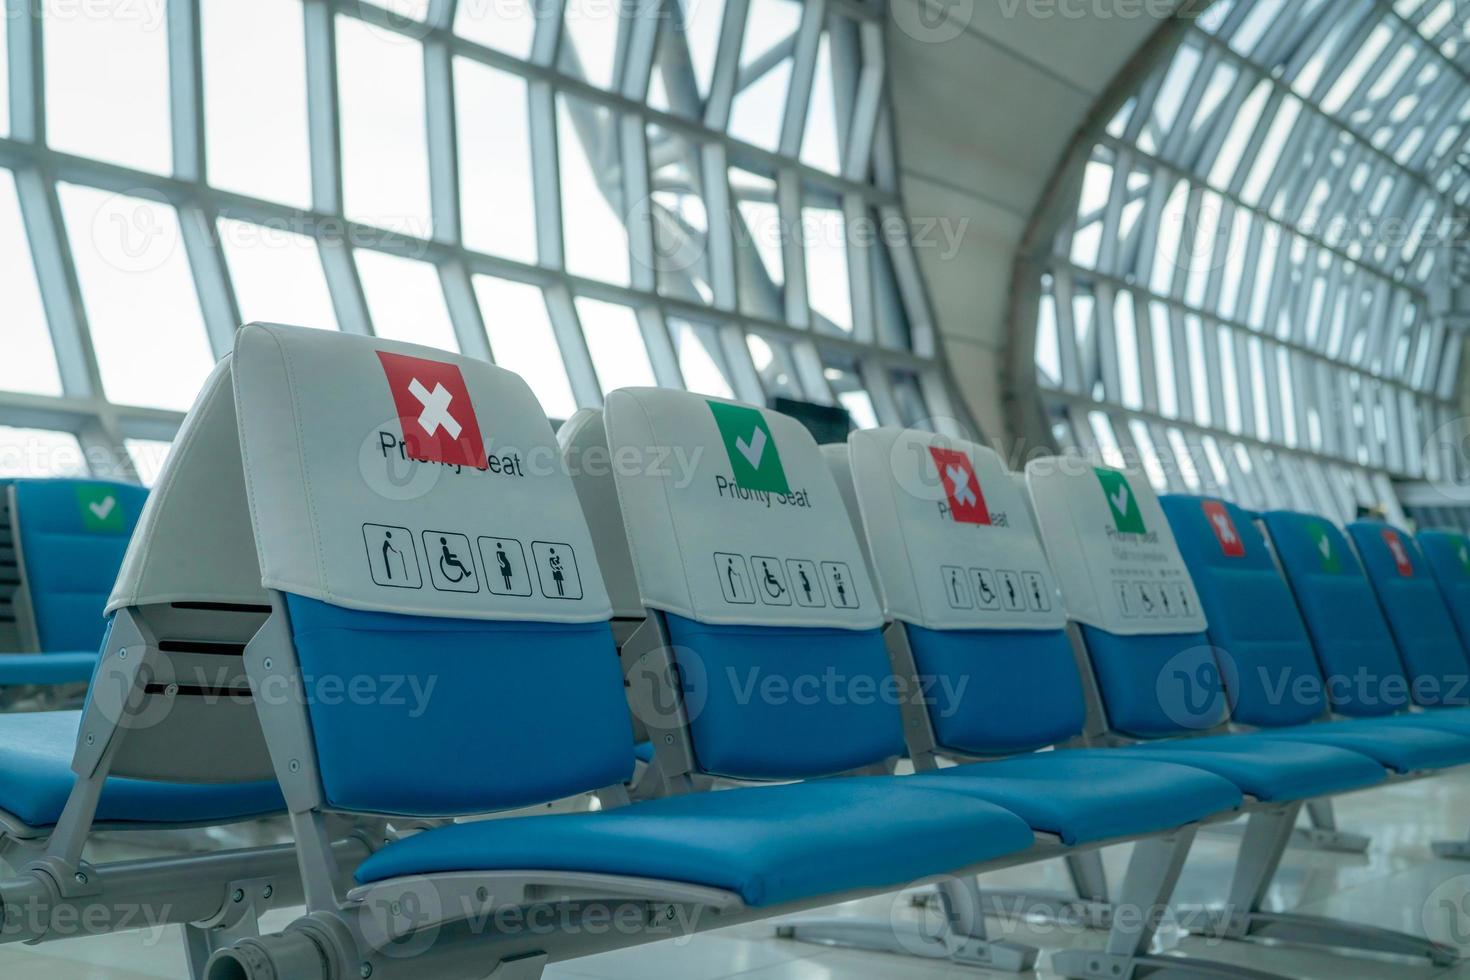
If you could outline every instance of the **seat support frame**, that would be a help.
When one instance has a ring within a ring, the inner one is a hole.
[[[1333,853],[1354,854],[1365,854],[1371,845],[1372,838],[1367,835],[1339,829],[1336,823],[1334,803],[1329,799],[1307,801],[1305,808],[1307,823],[1294,828],[1288,847]],[[1210,834],[1240,838],[1244,832],[1244,825],[1237,823],[1210,828]],[[1466,857],[1470,859],[1470,842],[1466,843]]]
[[[1217,938],[1288,943],[1362,953],[1424,959],[1437,966],[1450,967],[1461,960],[1456,949],[1420,936],[1341,920],[1291,912],[1266,910],[1265,906],[1269,888],[1290,841],[1302,803],[1293,803],[1259,808],[1248,817],[1227,902],[1223,909],[1207,908],[1180,910],[1187,922],[1199,924],[1194,930]]]

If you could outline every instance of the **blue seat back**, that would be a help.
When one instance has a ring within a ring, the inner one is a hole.
[[[1208,638],[1216,648],[1234,719],[1247,725],[1272,727],[1306,723],[1325,714],[1328,709],[1321,673],[1308,634],[1295,601],[1272,556],[1264,538],[1249,514],[1233,504],[1208,498],[1166,494],[1160,501],[1189,569],[1209,621]],[[1227,525],[1218,536],[1214,522],[1223,511]]]
[[[1344,534],[1323,517],[1288,511],[1270,511],[1261,516],[1296,600],[1324,673],[1335,712],[1354,717],[1382,716],[1406,707],[1409,703],[1408,680],[1404,675],[1395,644],[1373,590]]]
[[[1089,625],[1081,626],[1111,729],[1138,738],[1161,738],[1205,730],[1223,723],[1228,716],[1228,706],[1214,653],[1204,633],[1120,635]]]
[[[1414,700],[1425,707],[1465,703],[1466,653],[1438,585],[1412,535],[1378,521],[1360,521],[1349,525],[1348,531],[1379,600],[1410,681]]]
[[[323,791],[331,808],[359,812],[454,815],[527,805],[625,781],[633,771],[632,741],[620,667],[608,623],[563,624],[451,619],[346,609],[308,598],[288,594],[292,630],[304,681]]]
[[[115,482],[62,479],[15,480],[10,489],[19,541],[23,583],[28,593],[41,652],[90,652],[98,650],[105,629],[104,612],[132,533],[148,493],[140,486]]]
[[[1036,749],[1062,742],[1081,734],[1086,723],[1086,705],[1071,643],[1065,631],[981,630],[932,630],[910,624],[906,627],[919,678],[930,687],[926,694],[931,724],[938,746],[971,755],[998,755]]]
[[[701,771],[715,775],[751,779],[793,779],[829,775],[865,767],[904,753],[904,741],[891,668],[881,632],[814,628],[706,624],[673,614],[665,616],[678,667],[694,750]]]
[[[1439,588],[1463,646],[1470,651],[1470,538],[1458,531],[1427,530],[1419,533],[1417,537],[1423,558]]]

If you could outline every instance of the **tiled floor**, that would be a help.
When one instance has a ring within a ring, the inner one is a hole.
[[[1470,832],[1470,775],[1450,775],[1346,798],[1337,805],[1341,826],[1373,835],[1373,847],[1365,857],[1292,849],[1271,895],[1277,906],[1419,933],[1428,931],[1445,941],[1457,938],[1445,930],[1451,918],[1464,932],[1461,940],[1470,946],[1470,864],[1436,860],[1428,852],[1432,839]],[[935,961],[838,950],[775,939],[770,924],[758,924],[557,964],[546,975],[563,980],[719,980],[826,980],[830,978],[940,980],[988,975]],[[0,977],[56,980],[136,980],[186,977],[178,929],[164,928],[129,934],[73,940],[36,947],[0,945]],[[1349,980],[1395,978],[1470,977],[1470,963],[1447,971],[1406,962],[1380,961],[1296,949],[1184,939],[1167,932],[1165,945],[1205,958],[1244,964],[1292,977]],[[1222,835],[1206,835],[1196,845],[1178,893],[1182,902],[1219,901],[1227,881],[1237,842]],[[1103,935],[1024,924],[1008,927],[1007,937],[1049,950],[1062,946],[1101,945]],[[985,879],[998,887],[1061,888],[1065,877],[1059,865],[1016,869]],[[915,915],[906,896],[894,896],[837,908],[837,914],[887,918]],[[1128,855],[1127,847],[1111,849],[1106,856],[1112,880],[1119,880]],[[279,928],[292,918],[289,911],[273,913],[265,926]]]

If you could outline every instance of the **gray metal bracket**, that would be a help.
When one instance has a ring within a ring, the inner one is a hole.
[[[1031,972],[1039,957],[1039,951],[1031,946],[989,938],[986,928],[984,904],[976,878],[945,878],[934,884],[943,918],[934,929],[925,928],[925,923],[843,917],[804,917],[777,924],[776,937],[807,943],[946,961],[956,966],[1015,973]]]
[[[259,936],[259,902],[268,902],[274,895],[274,882],[266,877],[228,882],[225,887],[227,897],[216,917],[199,922],[182,924],[182,930],[186,963],[191,980],[205,980],[207,964],[214,953],[245,938]]]
[[[1426,960],[1437,966],[1452,966],[1461,960],[1456,949],[1412,934],[1344,921],[1290,912],[1267,911],[1264,907],[1268,891],[1294,830],[1296,819],[1302,804],[1298,803],[1253,812],[1248,818],[1227,903],[1223,908],[1180,910],[1194,932],[1216,938],[1257,941],[1270,941],[1376,955],[1391,955]]]
[[[693,778],[698,772],[678,667],[661,614],[654,610],[624,643],[621,655],[627,682],[630,708],[647,731],[654,747],[653,772],[644,774],[652,788],[639,786],[636,795],[689,792],[693,787]]]
[[[928,708],[921,698],[910,696],[901,699],[901,713],[906,746],[916,771],[924,772],[937,768],[937,742]],[[905,624],[896,620],[884,629],[884,638],[892,672],[912,693],[924,690],[919,682],[917,667]]]
[[[1314,851],[1325,851],[1331,854],[1366,854],[1373,842],[1373,837],[1338,829],[1330,799],[1315,799],[1307,802],[1307,824],[1293,828],[1287,847]],[[1213,824],[1205,831],[1208,835],[1220,837],[1238,837],[1245,833],[1245,821],[1235,821],[1235,823]]]
[[[562,902],[640,901],[652,904],[699,907],[723,913],[745,908],[739,895],[725,890],[638,877],[543,870],[472,872],[406,877],[355,888],[347,894],[347,904],[358,908],[369,917],[378,936],[395,937],[473,917],[487,909]]]
[[[502,960],[485,976],[483,980],[539,980],[548,964],[549,958],[545,953],[538,953]]]

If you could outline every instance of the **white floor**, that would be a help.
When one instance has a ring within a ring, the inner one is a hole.
[[[1339,823],[1346,829],[1371,834],[1374,842],[1367,856],[1349,856],[1297,849],[1290,850],[1271,896],[1276,906],[1331,916],[1463,942],[1470,951],[1470,864],[1436,860],[1428,853],[1431,840],[1470,832],[1470,773],[1442,777],[1346,798],[1338,803]],[[806,980],[890,978],[929,980],[990,975],[933,961],[810,946],[774,938],[770,924],[756,924],[558,964],[546,976],[566,980],[719,980]],[[36,947],[0,945],[0,977],[59,980],[135,980],[186,977],[178,929],[164,928],[127,934],[77,939]],[[1447,971],[1405,961],[1382,961],[1297,949],[1186,939],[1167,933],[1163,944],[1200,957],[1245,964],[1285,976],[1326,980],[1452,977],[1470,978],[1470,963]],[[1197,843],[1179,890],[1182,902],[1221,901],[1237,843],[1212,834]],[[1008,937],[1049,950],[1064,946],[1101,945],[1103,935],[1024,924],[1006,927]],[[1065,879],[1061,866],[1016,869],[984,879],[997,885],[1058,889]],[[835,913],[884,918],[915,915],[907,895],[840,906]],[[1106,861],[1116,882],[1129,853],[1127,847],[1109,850]],[[285,925],[292,913],[284,910],[271,915],[266,927]]]

